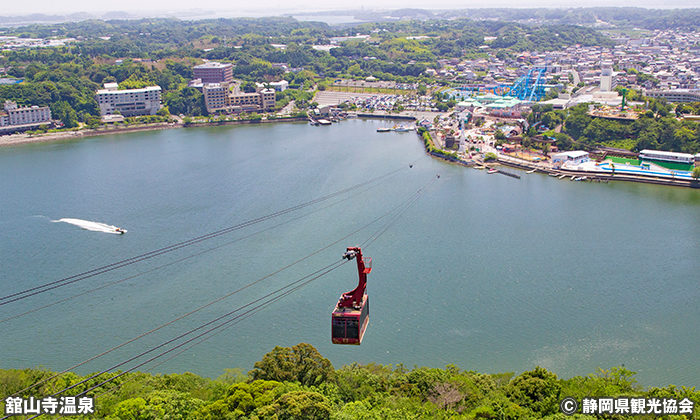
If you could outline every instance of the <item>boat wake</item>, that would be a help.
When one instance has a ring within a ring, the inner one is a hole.
[[[72,224],[77,226],[83,229],[92,231],[115,234],[121,234],[126,232],[126,230],[119,228],[115,226],[97,222],[83,220],[79,219],[67,218],[62,218],[58,220],[53,220],[53,222],[62,222]]]

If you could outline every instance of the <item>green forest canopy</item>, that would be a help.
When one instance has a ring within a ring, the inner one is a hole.
[[[353,364],[336,369],[311,345],[302,343],[292,347],[276,347],[262,358],[246,376],[239,369],[229,369],[220,377],[214,380],[188,373],[156,375],[134,372],[118,376],[117,372],[106,374],[78,386],[70,392],[76,394],[108,378],[116,379],[87,394],[96,398],[97,413],[89,418],[120,419],[198,419],[296,420],[465,419],[565,419],[559,411],[559,403],[566,395],[580,401],[584,397],[631,397],[688,399],[695,402],[696,410],[700,399],[700,390],[670,385],[665,387],[644,389],[636,383],[635,374],[622,366],[568,379],[558,378],[556,374],[538,366],[517,376],[513,373],[485,374],[462,370],[452,364],[443,369],[417,367],[409,370],[402,365]],[[39,369],[0,369],[0,396],[12,395],[55,373]],[[85,379],[74,373],[66,373],[22,394],[39,398]],[[593,419],[598,417],[578,414],[576,419]],[[668,418],[689,419],[693,417],[678,415]]]

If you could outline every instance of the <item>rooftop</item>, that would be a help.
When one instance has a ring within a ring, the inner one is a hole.
[[[209,62],[199,65],[193,67],[196,69],[219,69],[228,67],[232,67],[232,64],[228,63],[224,63],[224,64],[217,62],[211,61],[213,62]]]

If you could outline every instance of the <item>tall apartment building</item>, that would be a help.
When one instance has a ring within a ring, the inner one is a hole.
[[[233,77],[232,64],[228,63],[223,64],[218,62],[209,62],[194,67],[194,79],[201,79],[203,84],[212,83],[229,83],[233,81]]]
[[[227,83],[210,83],[208,84],[204,84],[202,90],[204,97],[206,107],[209,113],[217,110],[226,108],[229,105],[228,96],[229,91]]]
[[[161,90],[160,86],[151,86],[139,89],[118,90],[118,83],[106,83],[103,89],[96,91],[96,99],[100,108],[101,116],[112,115],[118,113],[126,117],[130,117],[148,115],[155,115],[161,108]]]
[[[51,112],[49,107],[39,107],[39,106],[23,107],[19,108],[15,102],[6,100],[4,104],[4,111],[0,112],[0,127],[35,125],[47,124],[51,123]]]
[[[601,67],[600,90],[602,92],[609,92],[613,90],[617,86],[617,82],[614,75],[612,62],[604,61]]]
[[[264,88],[257,88],[256,91],[261,97],[261,103],[260,105],[262,109],[270,109],[274,108],[276,100],[276,93],[275,89],[268,89]]]

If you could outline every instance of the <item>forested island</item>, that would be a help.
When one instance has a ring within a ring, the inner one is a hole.
[[[672,385],[661,388],[654,387],[646,389],[636,382],[635,373],[623,367],[614,367],[608,370],[600,369],[592,374],[565,379],[539,366],[517,375],[512,372],[484,374],[449,365],[443,369],[399,365],[354,364],[337,369],[310,344],[301,343],[292,347],[276,347],[256,362],[253,370],[245,374],[239,369],[228,369],[217,379],[205,378],[192,373],[176,374],[153,374],[141,372],[111,372],[96,376],[92,374],[82,376],[69,372],[61,375],[42,369],[0,370],[0,395],[40,398],[79,384],[63,395],[78,395],[104,382],[84,395],[94,397],[96,413],[88,418],[121,419],[203,419],[296,420],[479,419],[565,419],[559,408],[560,400],[571,396],[580,403],[583,398],[609,397],[637,397],[651,401],[669,399],[693,402],[696,408],[700,399],[700,390]],[[692,419],[694,414],[660,415],[646,414],[635,418]],[[574,419],[627,418],[623,415],[583,415],[580,407]]]

